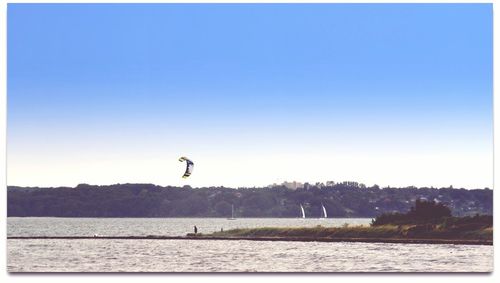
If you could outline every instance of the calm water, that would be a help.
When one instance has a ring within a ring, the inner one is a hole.
[[[7,240],[8,255],[7,262],[9,272],[253,272],[394,272],[402,271],[415,272],[488,272],[493,270],[493,246],[401,244],[366,243],[265,242],[243,241],[166,240]],[[68,236],[72,235],[87,236],[96,234],[113,236],[122,235],[184,235],[192,230],[192,225],[197,225],[200,232],[212,232],[222,228],[280,226],[338,226],[348,223],[354,225],[370,223],[370,219],[242,219],[232,220],[209,218],[146,219],[130,218],[8,218],[8,236]]]

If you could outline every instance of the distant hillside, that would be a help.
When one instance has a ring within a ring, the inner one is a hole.
[[[301,203],[304,207],[306,216],[315,218],[321,215],[321,204],[325,206],[329,217],[373,217],[388,212],[407,212],[417,199],[432,200],[446,204],[451,210],[453,215],[459,216],[479,214],[492,214],[493,200],[493,192],[489,189],[470,190],[447,188],[386,188],[353,186],[345,183],[328,186],[312,186],[291,191],[282,185],[269,188],[242,188],[236,189],[220,187],[201,188],[179,187],[163,187],[150,184],[119,184],[107,186],[98,186],[83,184],[76,187],[38,188],[8,187],[8,216],[45,216],[68,217],[227,217],[231,215],[231,205],[234,205],[235,217],[299,217]]]

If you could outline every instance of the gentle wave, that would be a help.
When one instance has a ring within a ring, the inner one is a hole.
[[[7,266],[8,272],[491,272],[493,268],[493,246],[360,243],[281,242],[186,240],[52,240],[9,240],[7,242],[8,261]],[[223,229],[250,227],[277,226],[340,226],[346,223],[353,225],[367,224],[371,219],[327,219],[323,220],[281,219],[243,219],[231,220],[212,218],[171,218],[167,219],[113,218],[8,218],[8,236],[66,236],[77,235],[81,236],[97,234],[113,236],[130,235],[183,235],[191,230],[193,225],[197,225],[200,232],[207,233]]]

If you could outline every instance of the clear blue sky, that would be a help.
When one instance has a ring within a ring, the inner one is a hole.
[[[194,185],[257,186],[287,180],[307,181],[350,180],[387,185],[456,186],[470,188],[492,186],[492,4],[333,4],[318,5],[192,4],[106,5],[88,4],[8,4],[8,185],[74,185],[81,183],[151,182],[180,185],[177,157],[185,155],[195,160],[195,169],[188,183]]]

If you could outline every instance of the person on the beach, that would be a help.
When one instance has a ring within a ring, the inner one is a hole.
[[[194,228],[194,234],[197,234],[198,229],[195,225]]]

